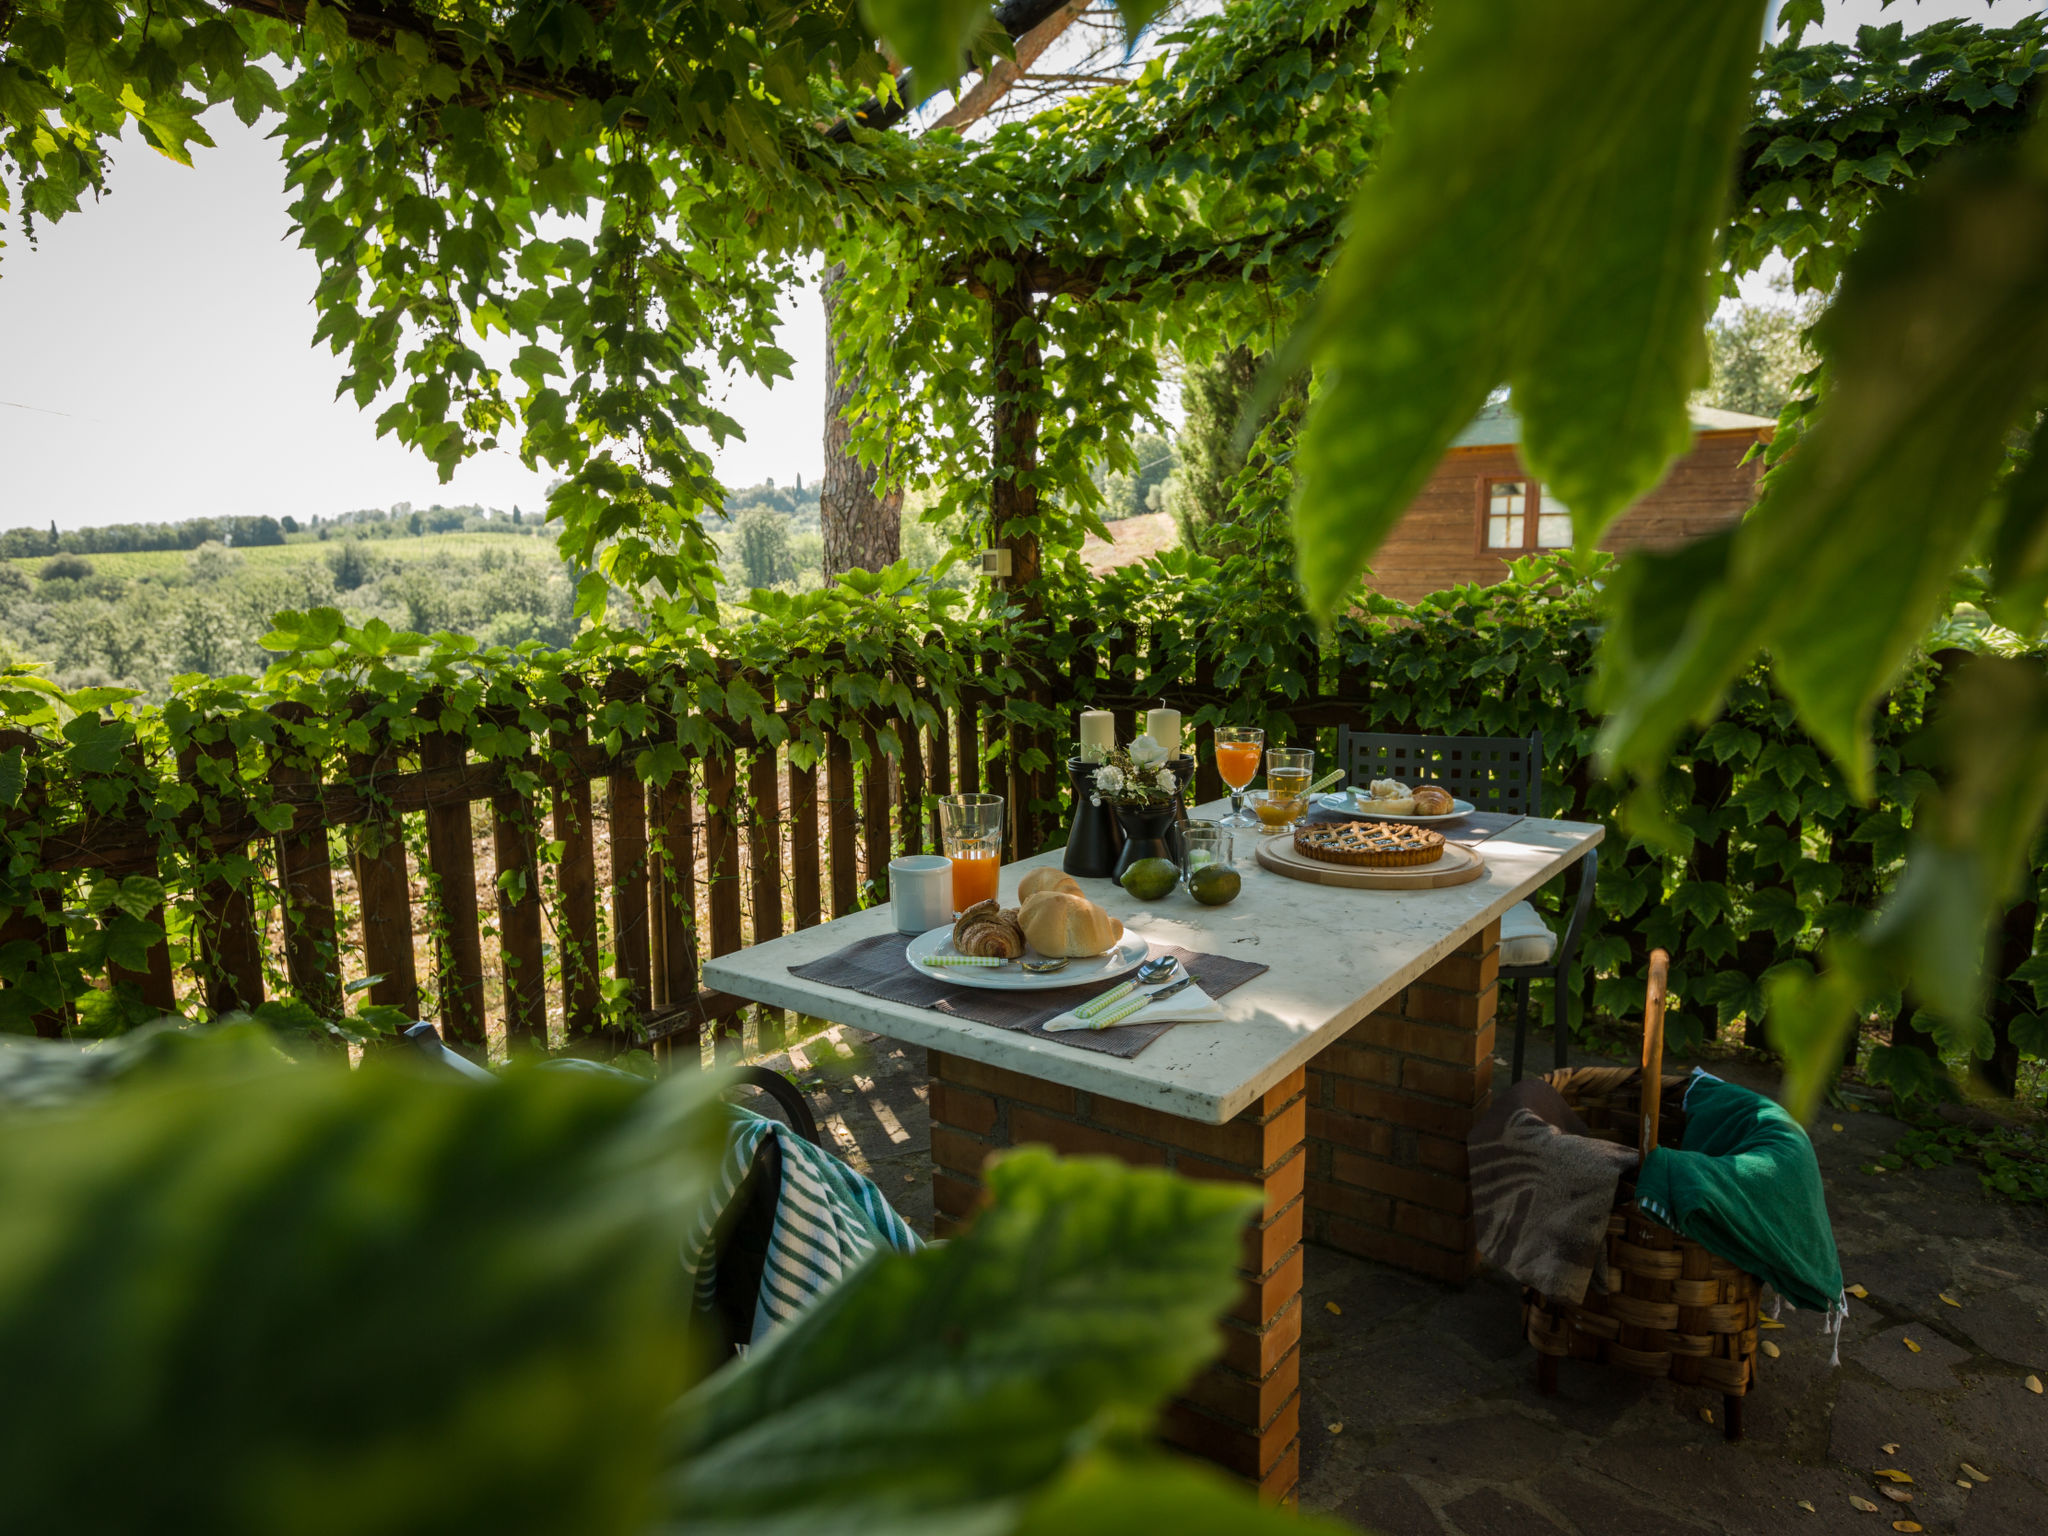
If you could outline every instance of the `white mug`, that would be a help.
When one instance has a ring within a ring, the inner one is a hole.
[[[940,855],[914,855],[895,858],[889,865],[891,900],[896,930],[903,933],[918,934],[953,922],[952,860]]]

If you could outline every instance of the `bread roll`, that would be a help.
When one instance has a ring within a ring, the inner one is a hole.
[[[1040,868],[1028,872],[1021,880],[1018,889],[1020,905],[1035,895],[1046,892],[1060,892],[1079,897],[1084,896],[1083,888],[1070,876],[1057,868]]]
[[[1396,798],[1371,800],[1362,804],[1360,810],[1369,814],[1392,815],[1410,815],[1416,813],[1416,800],[1412,795]]]
[[[1425,785],[1417,788],[1413,794],[1414,813],[1422,815],[1448,815],[1455,809],[1454,800],[1450,793],[1439,785]]]
[[[1110,949],[1123,936],[1123,925],[1087,898],[1061,892],[1041,892],[1027,900],[1021,910],[1020,921],[1025,937],[1032,948],[1045,957],[1086,957],[1099,955]]]

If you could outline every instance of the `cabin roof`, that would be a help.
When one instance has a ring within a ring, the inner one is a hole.
[[[1451,442],[1452,449],[1517,444],[1521,437],[1521,419],[1507,402],[1488,403]],[[1690,410],[1691,425],[1696,432],[1715,432],[1745,430],[1757,431],[1774,428],[1776,424],[1772,419],[1695,404]]]

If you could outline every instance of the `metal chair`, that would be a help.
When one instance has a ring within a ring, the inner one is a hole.
[[[1437,783],[1481,811],[1541,816],[1542,744],[1540,732],[1525,738],[1488,738],[1361,732],[1339,727],[1336,759],[1352,785],[1365,785],[1377,778],[1393,778],[1409,784]],[[1590,849],[1576,865],[1574,901],[1561,942],[1529,901],[1519,902],[1502,917],[1500,982],[1518,982],[1511,1082],[1523,1076],[1530,989],[1534,980],[1548,978],[1554,982],[1554,1052],[1556,1069],[1567,1066],[1570,968],[1591,911],[1597,874],[1597,849]]]

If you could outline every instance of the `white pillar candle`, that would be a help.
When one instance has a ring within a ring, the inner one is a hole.
[[[1098,749],[1104,758],[1115,748],[1114,716],[1110,710],[1090,709],[1081,712],[1079,743],[1082,755],[1087,755],[1091,748]]]
[[[1147,734],[1165,748],[1169,759],[1176,758],[1182,755],[1182,733],[1181,714],[1177,709],[1155,708],[1147,712]]]

